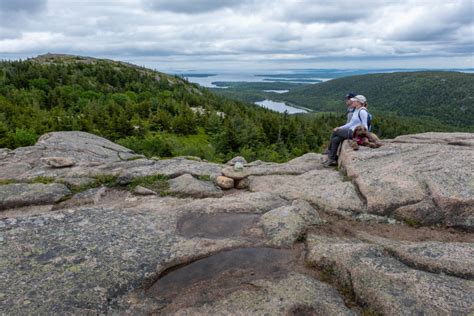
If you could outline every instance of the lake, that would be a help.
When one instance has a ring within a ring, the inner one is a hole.
[[[289,90],[262,90],[265,92],[271,92],[281,94],[289,92]]]
[[[264,107],[278,112],[283,113],[286,111],[290,114],[301,113],[307,113],[307,111],[305,110],[293,107],[287,105],[283,102],[277,102],[266,99],[266,100],[255,102],[255,104]]]

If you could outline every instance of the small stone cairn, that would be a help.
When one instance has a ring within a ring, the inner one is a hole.
[[[217,186],[224,190],[228,190],[233,188],[240,189],[246,189],[248,186],[248,179],[249,173],[245,171],[245,166],[247,162],[245,158],[241,156],[237,156],[232,159],[226,163],[226,166],[222,170],[222,175],[216,177],[215,182]]]

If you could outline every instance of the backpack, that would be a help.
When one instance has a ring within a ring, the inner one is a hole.
[[[372,114],[370,114],[366,108],[361,108],[361,110],[365,110],[367,113],[367,124],[368,130],[370,133],[372,129],[372,125],[371,123],[373,118]],[[362,122],[360,115],[360,111],[359,110],[358,117],[359,115],[359,120]]]

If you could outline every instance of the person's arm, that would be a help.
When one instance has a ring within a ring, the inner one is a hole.
[[[368,131],[368,123],[367,125],[368,114],[367,110],[364,109],[359,111],[359,115],[361,122],[361,123]]]
[[[335,128],[334,130],[345,128],[351,128],[351,126],[359,125],[355,122],[359,120],[357,116],[357,112],[358,111],[354,110],[350,121],[343,125]]]
[[[348,128],[352,125],[349,123],[353,120],[351,118],[351,121],[343,125],[336,128],[337,129]]]

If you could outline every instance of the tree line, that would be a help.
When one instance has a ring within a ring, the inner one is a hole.
[[[104,137],[147,156],[168,157],[187,155],[196,156],[212,161],[223,162],[237,155],[243,155],[248,161],[259,160],[283,162],[308,152],[321,152],[325,147],[333,127],[344,124],[344,113],[324,113],[301,115],[291,115],[274,112],[255,105],[226,98],[179,78],[143,68],[102,60],[73,58],[69,57],[46,62],[34,60],[0,62],[0,148],[15,148],[34,144],[39,136],[50,131],[84,131]],[[375,118],[375,129],[383,128],[388,137],[414,132],[430,130],[431,126],[413,121],[401,121],[389,116]]]

